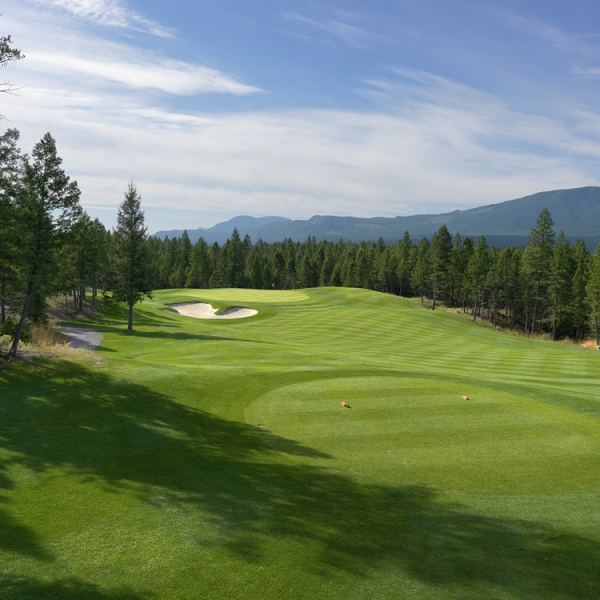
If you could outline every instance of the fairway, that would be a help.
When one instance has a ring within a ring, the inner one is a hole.
[[[358,289],[316,288],[296,291],[264,291],[239,289],[165,290],[135,308],[134,333],[126,333],[126,309],[105,305],[97,318],[75,323],[102,333],[102,344],[93,352],[0,367],[0,598],[168,599],[173,598],[416,598],[600,598],[600,354],[564,344],[519,338],[476,325],[465,316],[423,309],[418,301]],[[222,310],[235,306],[257,309],[258,315],[238,320],[200,320],[165,311],[169,304],[204,301]]]

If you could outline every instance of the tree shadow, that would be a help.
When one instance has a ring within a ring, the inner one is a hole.
[[[292,440],[286,440],[254,426],[225,420],[180,404],[144,386],[113,379],[109,374],[63,360],[29,365],[13,365],[0,375],[0,446],[11,459],[0,460],[0,470],[16,463],[35,472],[64,468],[101,481],[116,493],[127,490],[150,502],[160,494],[166,505],[178,504],[202,508],[222,534],[216,544],[237,557],[255,564],[264,560],[264,540],[288,541],[311,547],[310,555],[301,568],[325,579],[339,574],[366,578],[382,565],[433,585],[481,586],[522,598],[591,598],[600,596],[600,544],[594,539],[565,533],[540,523],[488,517],[447,501],[433,489],[366,485],[309,461],[327,456]],[[0,537],[0,548],[30,554],[43,550],[33,532],[26,533],[16,524]],[[293,460],[281,460],[281,452],[297,457]],[[10,488],[10,479],[5,475],[3,487]]]
[[[148,600],[156,596],[149,593],[142,595],[126,590],[102,590],[97,586],[71,578],[48,583],[39,581],[33,578],[0,576],[0,594],[3,600],[10,600],[45,599],[54,600],[58,599],[65,600]]]
[[[88,321],[93,329],[97,323],[102,323],[113,326],[127,329],[128,317],[128,307],[108,302],[103,302],[99,307],[99,314],[94,317],[92,326],[92,321]],[[166,315],[152,313],[134,308],[134,326],[151,327],[151,326],[180,328],[180,325]],[[67,319],[58,324],[68,326],[70,325],[80,327],[85,326],[81,318],[71,322]]]
[[[151,331],[145,331],[135,330],[131,332],[121,329],[99,327],[94,329],[100,332],[110,332],[125,336],[133,336],[141,338],[156,339],[187,341],[228,341],[243,342],[255,344],[273,344],[271,342],[222,336],[218,335],[202,334],[194,334],[183,331],[177,332],[166,332],[162,329]]]

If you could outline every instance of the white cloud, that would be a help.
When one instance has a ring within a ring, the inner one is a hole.
[[[14,21],[3,21],[28,58],[11,67],[11,78],[22,87],[18,96],[3,97],[2,112],[11,120],[4,124],[22,130],[22,148],[28,152],[48,129],[55,136],[65,169],[81,184],[83,205],[117,209],[128,181],[134,178],[142,195],[150,230],[165,229],[165,221],[175,214],[197,214],[197,221],[169,222],[169,227],[197,227],[241,213],[259,215],[275,214],[303,219],[315,214],[370,216],[439,212],[497,202],[548,189],[598,184],[600,151],[600,114],[593,108],[575,110],[547,104],[545,117],[523,108],[513,109],[491,95],[427,73],[399,70],[387,81],[370,81],[365,92],[373,101],[372,111],[298,109],[186,114],[167,105],[171,96],[215,92],[241,94],[259,91],[220,71],[160,57],[155,54],[63,27],[62,19],[44,21],[36,14]]]
[[[160,58],[153,54],[129,51],[127,60],[115,58],[123,52],[115,52],[105,57],[85,57],[68,54],[28,52],[28,68],[46,73],[50,70],[54,73],[79,78],[83,75],[87,77],[120,84],[135,89],[152,89],[175,95],[189,95],[211,93],[227,93],[235,95],[243,95],[260,92],[258,88],[238,82],[230,76],[205,66],[192,64],[181,61]]]
[[[172,37],[172,33],[167,29],[152,21],[145,18],[136,12],[124,6],[120,0],[33,0],[38,5],[62,10],[75,16],[104,26],[125,29],[129,29],[146,32],[161,37]]]
[[[579,34],[571,32],[538,19],[528,18],[505,9],[491,9],[493,15],[507,23],[514,29],[532,37],[542,40],[554,47],[568,54],[575,54],[585,58],[594,58],[600,55],[599,37],[597,33]]]
[[[309,43],[320,43],[330,44],[329,38],[337,39],[357,48],[364,48],[367,42],[374,40],[389,40],[383,35],[365,27],[365,23],[368,19],[364,15],[338,10],[333,18],[311,18],[296,12],[289,12],[282,14],[283,18],[290,22],[295,23],[302,32],[296,31],[286,32]]]
[[[493,97],[429,74],[405,73],[413,78],[394,83],[376,82],[381,108],[371,112],[303,109],[259,112],[188,115],[153,107],[56,90],[38,90],[35,95],[27,92],[5,109],[15,123],[27,123],[27,149],[42,135],[50,122],[67,170],[80,181],[84,204],[117,207],[127,181],[134,178],[142,194],[151,230],[163,228],[164,215],[174,210],[198,212],[197,221],[180,224],[190,228],[210,224],[201,218],[226,217],[241,213],[258,215],[275,214],[303,219],[315,214],[370,216],[446,211],[502,201],[543,190],[597,184],[600,153],[600,126],[594,130],[585,129],[591,114],[571,111],[562,118],[541,117],[512,110]]]
[[[257,87],[241,82],[231,75],[207,66],[172,59],[132,45],[107,39],[89,31],[72,26],[62,18],[33,12],[24,12],[20,20],[13,17],[18,11],[13,7],[8,17],[3,18],[3,24],[26,54],[26,59],[11,69],[18,78],[20,87],[31,89],[58,86],[80,92],[93,87],[100,94],[104,92],[158,91],[170,95],[187,96],[212,93],[238,95],[245,95],[263,91]]]

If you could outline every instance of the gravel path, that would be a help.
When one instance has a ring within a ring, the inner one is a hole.
[[[73,348],[85,348],[93,351],[97,346],[99,346],[103,338],[103,334],[84,328],[59,327],[60,331],[67,336],[69,345]]]

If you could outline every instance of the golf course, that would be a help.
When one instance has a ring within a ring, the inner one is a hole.
[[[31,598],[140,599],[236,598],[243,599],[535,599],[600,598],[600,354],[574,345],[519,337],[476,324],[464,314],[427,310],[416,300],[354,288],[312,288],[303,290],[191,289],[162,290],[134,308],[134,332],[126,332],[127,308],[111,304],[101,305],[97,316],[60,324],[88,328],[103,335],[98,348],[5,363],[0,369],[0,598],[11,600]],[[171,305],[206,302],[223,312],[235,307],[254,309],[258,314],[240,319],[200,319],[175,313]]]

